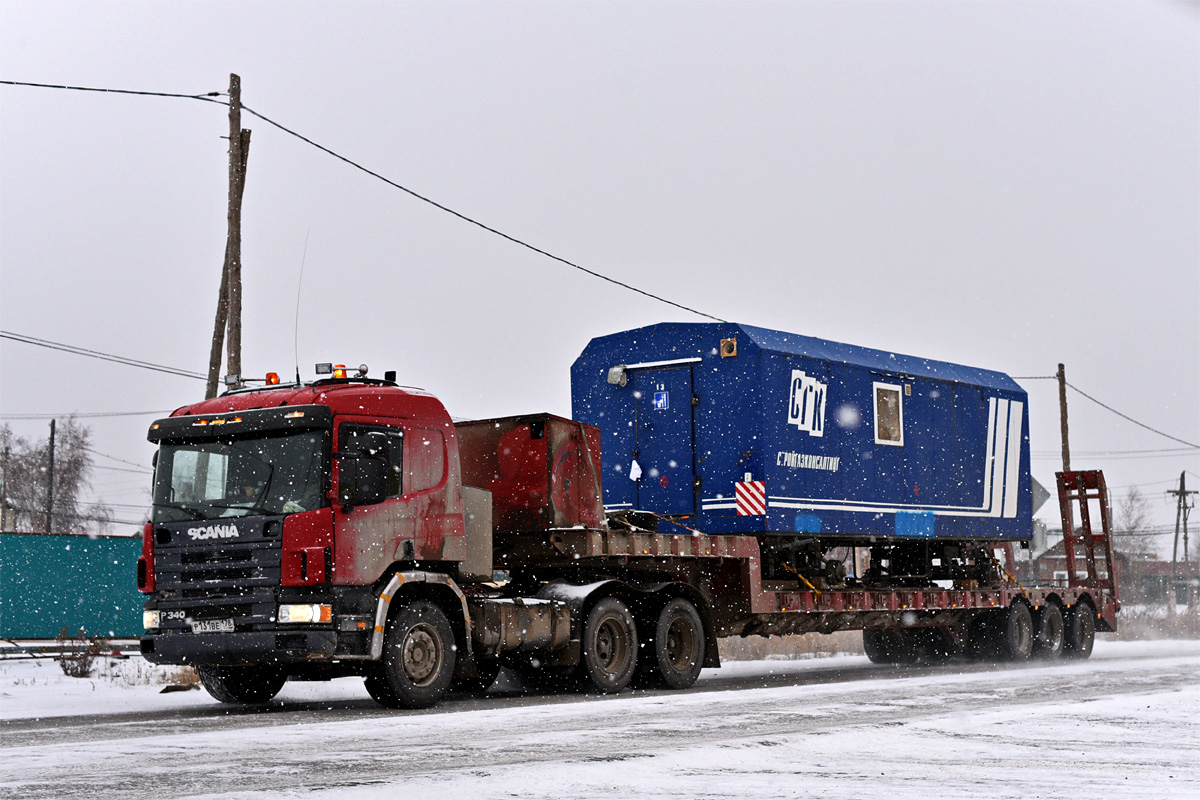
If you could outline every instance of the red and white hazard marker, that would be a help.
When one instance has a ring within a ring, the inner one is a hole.
[[[738,516],[766,515],[765,481],[746,481],[735,483],[735,496]]]

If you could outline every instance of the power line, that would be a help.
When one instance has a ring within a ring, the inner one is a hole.
[[[1120,485],[1107,486],[1107,489],[1111,492],[1115,490],[1139,487],[1165,485],[1173,485],[1178,482],[1174,479],[1169,480]]]
[[[278,129],[403,192],[442,211],[513,243],[560,263],[615,285],[690,313],[719,322],[727,321],[717,317],[654,294],[580,265],[497,229],[438,202],[380,174],[345,156],[297,132],[242,104],[241,109]],[[109,89],[0,80],[0,84],[94,92],[102,92],[159,97],[183,98],[228,105],[227,101],[212,99],[223,93],[188,94]]]
[[[504,239],[565,265],[618,286],[685,311],[719,322],[726,322],[719,318],[646,291],[582,266],[501,231],[429,198],[378,173],[290,129],[243,104],[242,109],[248,113],[363,172],[432,206]]]
[[[153,471],[146,468],[136,469],[103,465],[93,465],[92,469],[99,469],[103,470],[137,474],[144,476],[147,474],[152,474]]]
[[[1194,449],[1200,449],[1200,445],[1189,442],[1158,430],[1119,411],[1093,397],[1069,382],[1065,382],[1068,387],[1091,401],[1130,422],[1154,433]],[[1058,376],[1025,376],[1013,378],[1015,380],[1056,380]]]
[[[147,472],[153,472],[153,470],[142,464],[126,460],[106,454],[96,450],[90,446],[85,446],[85,449],[94,454],[120,463],[139,468],[141,470]]]
[[[1200,445],[1195,444],[1181,439],[1153,428],[1107,405],[1088,394],[1077,387],[1067,382],[1067,386],[1091,401],[1128,421],[1159,435],[1194,449],[1200,449]]]
[[[1073,451],[1073,455],[1090,456],[1131,455],[1137,454],[1142,455],[1166,455],[1182,453],[1193,454],[1194,448],[1168,448],[1146,449]],[[1055,451],[1034,451],[1035,456],[1061,455]]]
[[[148,510],[152,504],[148,502],[143,504],[133,504],[109,502],[97,501],[79,501],[79,504],[94,507],[100,507],[121,508],[139,510]]]
[[[77,419],[92,418],[107,418],[139,416],[162,416],[171,412],[156,409],[155,411],[105,412],[91,412],[49,413],[18,413],[6,414],[0,413],[0,420],[13,420],[11,421],[73,418]]]
[[[199,373],[116,355],[109,354],[80,347],[51,341],[5,331],[0,331],[0,337],[19,342],[122,364],[184,377],[205,380],[205,376]]]
[[[161,97],[168,97],[197,100],[219,104],[226,104],[220,100],[212,99],[220,96],[221,93],[216,91],[197,94],[170,93],[119,89],[91,87],[5,80],[0,80],[0,84],[41,88],[46,88],[90,92]]]

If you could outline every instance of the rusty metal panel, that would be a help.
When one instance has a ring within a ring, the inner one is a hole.
[[[493,528],[498,534],[543,531],[556,528],[597,527],[603,522],[600,481],[600,434],[597,428],[547,414],[514,417],[457,423],[456,427],[464,485],[486,489],[493,494]]]

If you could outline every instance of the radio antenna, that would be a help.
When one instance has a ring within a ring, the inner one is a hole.
[[[296,382],[298,387],[301,382],[298,352],[298,324],[302,283],[307,251],[309,236],[311,229],[307,229],[302,257],[302,261],[298,281],[295,311],[294,336],[294,350],[295,360]]]

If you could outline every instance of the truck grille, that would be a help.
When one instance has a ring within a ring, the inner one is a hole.
[[[175,629],[186,630],[193,620],[232,619],[237,630],[245,630],[272,624],[276,613],[275,589],[280,583],[282,545],[279,537],[255,536],[256,531],[247,527],[239,540],[191,541],[171,530],[170,541],[158,543],[155,553],[156,590],[160,599],[158,607],[164,614],[162,626],[163,631]],[[256,528],[261,531],[261,523]]]

